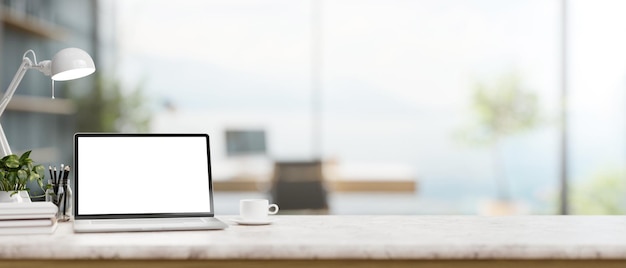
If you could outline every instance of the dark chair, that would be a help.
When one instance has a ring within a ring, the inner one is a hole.
[[[310,214],[327,214],[328,210],[327,191],[324,184],[322,162],[320,161],[309,161],[305,162],[275,162],[271,193],[273,203],[277,204],[283,214],[299,214],[303,213]]]

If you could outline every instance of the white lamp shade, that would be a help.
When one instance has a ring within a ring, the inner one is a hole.
[[[57,81],[62,81],[71,80],[87,76],[95,72],[95,65],[93,60],[88,53],[81,49],[75,48],[67,48],[58,52],[53,58],[51,62],[51,79]]]

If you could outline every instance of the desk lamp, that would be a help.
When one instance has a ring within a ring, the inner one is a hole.
[[[77,48],[66,48],[55,54],[52,60],[45,60],[37,63],[35,52],[33,50],[29,50],[24,53],[22,63],[6,91],[0,102],[0,116],[1,116],[14,94],[19,84],[26,72],[30,69],[38,70],[47,76],[51,76],[52,81],[62,81],[71,80],[84,77],[95,72],[95,65],[89,54],[82,50]],[[2,127],[0,126],[0,153],[4,156],[12,154],[11,150]],[[52,89],[52,97],[54,100],[54,83]],[[32,54],[32,60],[28,57],[28,53]]]

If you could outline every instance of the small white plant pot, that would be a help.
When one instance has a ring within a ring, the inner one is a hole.
[[[0,203],[27,203],[31,202],[30,197],[28,193],[28,191],[19,191],[13,195],[14,191],[0,191]]]

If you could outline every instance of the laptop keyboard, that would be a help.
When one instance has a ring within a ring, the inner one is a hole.
[[[184,218],[160,219],[156,219],[150,218],[152,219],[115,219],[109,220],[107,219],[91,220],[91,224],[103,225],[118,224],[136,224],[140,225],[151,224],[165,225],[170,224],[180,224],[181,222],[187,224],[193,224],[204,223],[205,221],[200,218]]]

